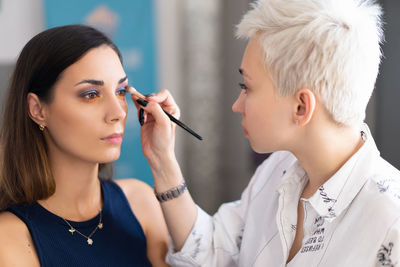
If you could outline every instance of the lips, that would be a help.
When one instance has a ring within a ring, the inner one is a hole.
[[[101,140],[105,141],[112,144],[119,144],[121,143],[123,138],[122,139],[123,135],[119,133],[115,133],[115,134],[110,135],[104,138],[101,138]]]

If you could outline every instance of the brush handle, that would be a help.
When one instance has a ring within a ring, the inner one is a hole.
[[[200,140],[203,140],[203,138],[183,123],[170,114],[164,110],[163,110],[164,112],[170,119],[172,121],[185,130]]]
[[[168,116],[171,121],[175,123],[182,128],[200,140],[203,140],[203,138],[183,123],[167,112],[163,109],[164,113]],[[130,94],[135,94],[135,95],[140,98],[136,100],[137,103],[145,107],[148,103],[149,102],[145,100],[145,96],[144,96],[141,94],[134,88],[130,86],[127,86],[128,92],[132,93]],[[142,126],[142,121],[141,124]]]

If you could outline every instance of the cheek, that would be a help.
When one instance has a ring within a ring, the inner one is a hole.
[[[266,139],[275,138],[277,133],[279,135],[276,130],[280,128],[280,120],[279,113],[274,105],[270,103],[265,103],[267,102],[259,100],[251,103],[248,102],[245,108],[246,125],[250,134],[255,141],[263,143]]]
[[[53,151],[61,152],[86,161],[93,162],[110,162],[118,159],[120,152],[120,145],[112,145],[106,144],[100,139],[111,133],[104,120],[102,113],[97,110],[82,110],[74,112],[70,111],[71,112],[62,112],[54,113],[50,122],[48,132],[48,141],[49,145]],[[120,121],[122,128],[124,128],[126,118]]]
[[[263,123],[264,125],[264,120],[267,120],[267,116],[264,103],[256,99],[246,99],[243,106],[244,108],[244,114],[247,122],[252,124],[252,126],[258,128],[262,126]]]
[[[57,108],[51,115],[51,123],[61,128],[70,128],[71,130],[75,129],[80,128],[79,126],[87,125],[85,128],[89,128],[88,125],[92,124],[97,120],[100,114],[99,112],[93,109],[85,109],[81,107],[72,105],[59,105],[60,108]]]
[[[99,128],[98,123],[101,119],[99,113],[89,110],[85,111],[77,107],[73,108],[69,108],[65,105],[64,108],[60,108],[52,112],[49,122],[49,129],[50,133],[53,138],[54,142],[63,145],[70,146],[81,145],[86,142],[90,142],[90,138],[95,138]]]

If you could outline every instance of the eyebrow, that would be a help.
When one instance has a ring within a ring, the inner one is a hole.
[[[102,86],[104,85],[104,81],[100,80],[88,79],[86,79],[81,81],[74,85],[76,86],[80,84],[87,83],[94,85]],[[127,76],[126,76],[122,78],[118,81],[118,84],[120,84],[124,82],[126,79],[127,81]]]

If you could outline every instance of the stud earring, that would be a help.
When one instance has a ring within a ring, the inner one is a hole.
[[[297,127],[299,124],[299,120],[296,120],[295,123]]]
[[[40,132],[41,130],[43,132],[45,128],[45,126],[43,125],[39,125]]]

